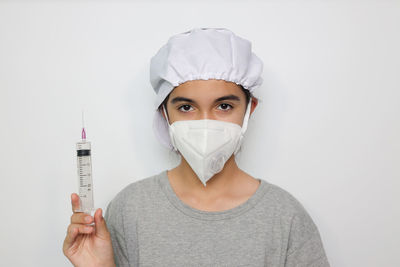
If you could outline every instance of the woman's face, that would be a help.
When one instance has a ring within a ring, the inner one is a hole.
[[[170,125],[175,121],[184,120],[192,120],[209,119],[225,121],[235,123],[242,126],[244,115],[246,108],[246,97],[240,86],[232,82],[221,80],[209,79],[211,80],[198,80],[188,81],[178,86],[170,93],[167,105],[168,116]],[[258,102],[256,98],[252,98],[252,104],[250,112],[253,112]]]

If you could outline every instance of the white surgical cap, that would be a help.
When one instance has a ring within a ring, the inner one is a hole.
[[[155,113],[153,123],[153,129],[158,140],[169,149],[173,149],[170,139],[168,129],[168,124],[162,115],[158,108],[172,90],[177,86],[187,81],[198,80],[218,79],[236,83],[241,85],[252,93],[257,88],[262,84],[263,80],[260,76],[263,69],[263,63],[251,50],[251,42],[234,34],[233,32],[225,28],[195,28],[189,31],[174,35],[168,39],[168,42],[159,49],[155,56],[151,57],[150,68],[150,82],[157,95],[155,103]]]

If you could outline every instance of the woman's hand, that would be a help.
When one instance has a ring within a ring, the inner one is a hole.
[[[67,230],[67,234],[63,244],[63,253],[71,262],[75,267],[100,266],[106,266],[108,267],[115,266],[111,238],[110,234],[107,228],[106,223],[102,214],[102,209],[97,209],[93,217],[82,212],[75,212],[75,210],[79,209],[79,197],[75,192],[71,196],[72,209],[73,213],[71,217],[71,222]],[[94,225],[89,225],[94,221]]]

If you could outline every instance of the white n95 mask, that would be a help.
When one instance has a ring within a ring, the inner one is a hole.
[[[224,121],[207,119],[201,120],[186,120],[176,121],[170,124],[166,113],[163,106],[163,110],[169,126],[169,133],[172,144],[175,150],[179,151],[205,186],[207,181],[222,170],[227,160],[234,154],[236,155],[240,148],[247,125],[250,114],[251,100],[250,98],[245,114],[242,127],[238,124]]]

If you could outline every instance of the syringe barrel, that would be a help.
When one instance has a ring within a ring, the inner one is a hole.
[[[94,210],[93,189],[92,172],[91,149],[91,142],[83,140],[76,143],[77,157],[78,176],[78,180],[80,203],[80,209],[75,212],[83,212],[89,214]]]

